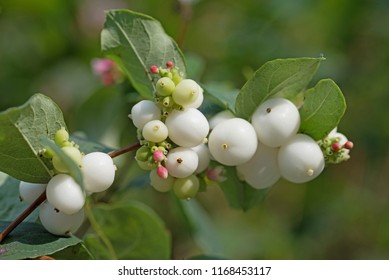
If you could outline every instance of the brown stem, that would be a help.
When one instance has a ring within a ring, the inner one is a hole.
[[[37,199],[10,224],[0,233],[0,243],[6,238],[11,231],[12,231],[23,221],[41,204],[46,200],[46,192],[43,192]],[[137,149],[141,146],[139,142],[132,144],[117,150],[108,153],[108,155],[112,158],[114,158],[125,153],[136,150]]]
[[[23,212],[10,224],[0,233],[0,244],[8,234],[14,229],[25,219],[42,203],[46,200],[46,194],[44,191],[27,209]]]

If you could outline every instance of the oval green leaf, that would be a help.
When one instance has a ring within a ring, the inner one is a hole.
[[[113,58],[121,67],[123,71],[129,78],[134,88],[145,98],[151,99],[155,91],[155,82],[149,70],[151,65],[164,66],[167,61],[173,61],[180,71],[186,74],[186,68],[183,55],[174,40],[166,34],[163,28],[159,22],[151,17],[146,15],[127,10],[111,10],[106,13],[106,21],[101,36],[102,51],[107,55]]]
[[[247,119],[249,119],[259,104],[271,97],[282,97],[290,99],[294,99],[298,94],[306,88],[319,67],[320,63],[324,58],[291,58],[287,59],[278,59],[267,62],[254,73],[253,77],[246,82],[239,93],[236,100],[235,109],[237,116]]]
[[[52,166],[51,161],[38,155],[38,151],[42,149],[43,145],[40,141],[41,137],[53,139],[56,131],[62,127],[66,127],[62,112],[56,104],[48,97],[41,94],[34,94],[23,106],[12,108],[0,113],[0,171],[4,172],[15,178],[24,181],[36,183],[47,183],[50,179]]]
[[[316,140],[324,138],[331,130],[337,126],[345,112],[346,108],[346,104],[345,99],[340,89],[332,79],[324,79],[319,81],[315,87],[310,89],[305,92],[304,97],[305,97],[303,106],[300,109],[301,122],[300,131],[305,134],[309,135]]]

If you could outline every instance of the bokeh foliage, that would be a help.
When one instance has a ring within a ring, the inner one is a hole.
[[[322,78],[331,78],[341,87],[349,107],[339,127],[355,144],[351,160],[338,166],[331,166],[318,178],[311,183],[296,185],[282,181],[277,183],[259,206],[245,213],[230,209],[219,190],[214,188],[199,196],[199,201],[208,214],[208,218],[183,206],[172,197],[154,192],[147,184],[145,174],[136,168],[131,168],[131,155],[125,156],[119,163],[130,172],[120,174],[121,190],[115,195],[123,200],[136,198],[148,204],[161,216],[172,235],[174,258],[182,259],[198,254],[215,255],[227,258],[270,259],[373,259],[389,257],[389,218],[388,153],[389,131],[387,111],[389,80],[389,2],[385,0],[276,1],[233,0],[195,1],[193,7],[181,6],[174,0],[158,1],[118,1],[88,0],[54,1],[0,0],[0,110],[20,105],[36,92],[41,92],[51,97],[63,110],[70,131],[81,131],[109,146],[119,146],[130,143],[135,137],[133,128],[127,118],[131,105],[138,97],[126,83],[104,88],[90,70],[91,59],[100,56],[100,35],[104,18],[103,10],[111,8],[127,8],[148,14],[162,22],[167,33],[177,40],[188,59],[196,62],[196,75],[203,83],[218,82],[234,88],[240,88],[259,66],[270,59],[292,57],[319,57],[322,53],[327,59],[323,61],[312,85]],[[220,246],[209,246],[209,240],[216,235]]]

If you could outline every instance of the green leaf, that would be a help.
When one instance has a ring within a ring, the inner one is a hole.
[[[57,145],[52,141],[46,138],[42,138],[41,140],[42,144],[46,147],[48,147],[58,156],[62,163],[66,166],[69,173],[78,184],[84,189],[83,175],[82,174],[80,167]]]
[[[4,173],[0,173],[1,178],[2,177],[0,185],[0,220],[7,221],[11,221],[17,218],[29,205],[25,201],[20,201],[19,196],[19,185],[20,181],[8,176]],[[35,222],[38,217],[38,211],[35,211],[29,215],[24,221],[28,221]],[[2,229],[0,227],[0,232]]]
[[[243,209],[241,210],[246,211],[255,206],[259,204],[260,200],[264,199],[268,193],[269,189],[258,190],[253,188],[245,182],[239,179],[237,175],[235,167],[225,166],[224,168],[226,169],[225,176],[228,178],[223,182],[219,184],[225,196],[229,203],[232,208]]]
[[[133,201],[122,204],[98,205],[92,209],[93,216],[90,220],[93,227],[96,231],[97,235],[88,235],[85,241],[87,247],[97,259],[110,259],[114,258],[121,259],[169,259],[171,254],[171,239],[162,221],[151,208],[139,202]]]
[[[11,232],[11,234],[4,239],[3,243],[0,244],[0,260],[35,258],[40,256],[49,255],[68,247],[73,246],[82,242],[81,240],[74,236],[70,237],[61,237],[50,234],[40,225],[35,223],[23,222]],[[10,222],[6,222],[0,221],[0,228],[5,228]]]
[[[104,54],[111,56],[121,67],[124,72],[129,78],[134,88],[145,98],[151,99],[155,91],[155,84],[149,70],[151,65],[164,66],[167,61],[173,61],[176,66],[185,74],[186,68],[183,55],[172,38],[167,35],[159,22],[151,17],[146,15],[127,10],[111,10],[106,13],[106,21],[101,36],[101,43]]]
[[[70,139],[73,141],[78,145],[81,152],[85,154],[87,154],[93,152],[102,152],[107,153],[112,151],[116,149],[114,149],[104,145],[98,142],[89,140],[85,136],[80,133],[71,134]]]
[[[236,99],[238,95],[239,90],[231,88],[226,85],[222,84],[212,83],[213,84],[202,85],[203,88],[206,94],[216,101],[216,103],[224,109],[228,109],[234,113],[235,111],[235,105]]]
[[[58,107],[51,99],[41,94],[34,94],[23,106],[12,108],[0,113],[0,171],[4,172],[20,180],[35,183],[46,183],[50,180],[52,165],[50,160],[38,156],[37,153],[44,147],[40,141],[41,137],[53,139],[56,131],[62,127],[66,127],[61,110]]]
[[[238,95],[236,101],[235,109],[237,116],[247,119],[249,119],[259,104],[271,97],[282,97],[290,99],[294,99],[301,91],[305,89],[316,72],[321,62],[324,58],[291,58],[287,59],[278,59],[267,62],[255,72],[252,78],[245,83]]]
[[[204,254],[218,255],[222,253],[222,247],[215,227],[211,219],[208,214],[201,206],[197,201],[192,199],[188,201],[186,200],[179,200],[181,207],[186,218],[190,225],[193,237],[197,245],[201,247]]]
[[[310,89],[305,92],[304,97],[305,97],[303,106],[300,109],[301,121],[300,130],[301,132],[309,135],[316,140],[323,139],[331,130],[337,126],[345,112],[346,108],[346,104],[345,99],[340,89],[332,79],[323,79],[318,82],[315,87]]]

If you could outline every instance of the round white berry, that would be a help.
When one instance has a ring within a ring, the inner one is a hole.
[[[189,79],[185,79],[183,80],[177,84],[173,91],[172,96],[175,103],[184,107],[186,107],[196,102],[197,99],[200,91],[200,86],[193,80]]]
[[[211,154],[215,160],[225,165],[232,166],[243,164],[252,158],[257,148],[257,137],[254,129],[248,121],[240,118],[231,118],[233,119],[226,120],[218,124],[212,131],[209,136],[208,148]]]
[[[157,173],[157,169],[154,169],[150,171],[150,176],[149,174],[150,182],[151,186],[156,190],[160,192],[166,192],[172,189],[173,185],[176,179],[169,175],[166,179],[161,178]]]
[[[269,147],[261,143],[259,143],[256,151],[253,157],[247,162],[243,164],[236,167],[238,174],[241,179],[245,181],[254,188],[258,189],[262,189],[270,187],[280,179],[280,173],[278,165],[278,148]]]
[[[86,155],[82,158],[82,165],[81,169],[83,176],[85,189],[90,192],[100,192],[104,191],[110,187],[113,183],[115,175],[116,168],[111,157],[107,154],[102,152],[93,152]]]
[[[199,161],[198,166],[195,172],[196,173],[200,173],[207,169],[208,165],[209,167],[210,159],[210,155],[208,147],[204,144],[200,144],[200,145],[190,148],[197,153]]]
[[[287,180],[296,183],[301,183],[309,181],[315,178],[323,171],[325,164],[324,157],[319,146],[312,138],[307,135],[301,134],[297,134],[280,148],[278,156],[278,160],[281,176]]]
[[[203,90],[199,85],[199,91],[198,96],[194,102],[189,104],[184,107],[186,108],[199,108],[202,104],[204,100],[204,97]]]
[[[40,184],[32,183],[21,181],[19,185],[19,193],[21,200],[26,202],[30,204],[36,200],[41,194],[45,192],[47,184]]]
[[[198,166],[199,160],[196,152],[189,148],[180,147],[172,149],[168,154],[167,159],[165,165],[168,171],[171,176],[179,178],[183,178],[192,175],[196,170]]]
[[[168,134],[168,129],[167,127],[162,121],[158,120],[153,120],[145,124],[142,130],[142,134],[143,136],[147,141],[156,142],[156,143],[164,141],[167,138]]]
[[[209,131],[209,125],[207,120],[205,116],[198,110],[194,108],[187,108],[182,111],[177,110],[173,110],[168,116],[165,123],[168,129],[169,133],[169,138],[176,144],[183,147],[193,147],[203,143]]]
[[[144,125],[150,121],[155,120],[159,120],[161,117],[161,111],[155,103],[151,101],[147,100],[142,100],[136,104],[132,107],[130,116],[133,122],[133,123],[137,128],[142,129]]]
[[[66,214],[70,215],[75,213],[79,211],[83,206],[85,202],[85,197],[83,192],[81,188],[74,180],[70,175],[64,174],[58,174],[52,178],[49,182],[47,186],[46,191],[47,200],[56,208]]]
[[[51,233],[55,235],[65,236],[76,232],[81,225],[84,219],[84,208],[81,209],[77,212],[71,215],[65,214],[57,209],[47,201],[40,206],[39,211],[39,216],[41,223],[46,230]]]
[[[285,143],[290,138],[297,133],[300,125],[300,116],[297,107],[289,100],[282,98],[272,98],[274,99],[269,99],[264,102],[257,108],[252,117],[252,123],[256,131],[259,141],[271,147],[278,147]]]
[[[224,110],[214,115],[209,121],[210,130],[211,129],[212,129],[217,125],[223,121],[230,119],[235,118],[234,114],[230,111],[228,110]]]

